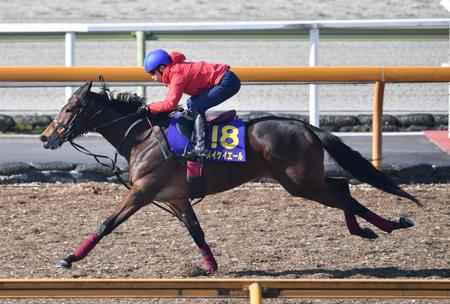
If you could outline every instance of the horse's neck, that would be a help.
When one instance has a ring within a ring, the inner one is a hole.
[[[122,121],[114,123],[105,127],[98,131],[111,145],[115,147],[120,154],[129,160],[131,151],[133,144],[130,144],[129,140],[136,140],[139,142],[148,136],[150,133],[142,133],[143,137],[136,136],[136,132],[135,128],[139,127],[142,128],[142,124],[135,124],[138,120],[135,118],[129,118]],[[163,117],[147,124],[147,130],[152,126],[158,126],[161,133],[166,134],[170,119],[167,117]],[[105,124],[121,117],[115,112],[111,111],[110,115],[104,115],[98,124]],[[162,135],[162,138],[157,137],[159,141],[167,135]],[[131,132],[130,128],[132,128],[135,133]],[[107,118],[103,118],[103,117],[110,116]],[[135,134],[133,135],[127,133],[129,133]]]
[[[113,146],[118,150],[125,136],[127,129],[131,123],[131,119],[125,119],[125,120],[113,123],[104,127],[96,131],[99,133]],[[113,115],[109,117],[102,120],[101,124],[107,124],[107,123],[120,118],[120,115]],[[118,152],[123,152],[122,150]]]

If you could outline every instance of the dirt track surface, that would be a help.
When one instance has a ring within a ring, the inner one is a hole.
[[[219,263],[219,271],[210,277],[218,278],[246,278],[250,277],[295,278],[450,278],[450,185],[411,185],[404,188],[424,202],[424,208],[419,208],[405,200],[396,198],[364,185],[352,186],[352,193],[361,203],[383,216],[391,219],[406,216],[417,222],[415,227],[386,234],[360,219],[360,225],[373,228],[381,236],[376,240],[365,240],[348,233],[342,212],[302,199],[292,197],[276,184],[248,184],[233,190],[205,198],[195,209],[210,245]],[[0,278],[173,278],[204,277],[201,258],[187,231],[178,220],[154,206],[147,206],[103,240],[86,259],[75,264],[71,271],[55,268],[56,262],[74,248],[108,216],[125,191],[122,186],[96,183],[77,184],[46,184],[4,185],[0,187]],[[194,300],[121,299],[113,303],[206,303],[205,300]],[[0,303],[94,303],[94,300],[1,300]],[[297,300],[267,300],[263,303],[323,303],[325,300]],[[207,303],[248,303],[248,300],[211,300]],[[381,300],[345,300],[350,303],[385,303]],[[344,300],[326,300],[325,303],[340,303]],[[95,300],[95,303],[111,303],[111,300]],[[422,303],[441,303],[443,300],[427,301]],[[396,300],[395,303],[411,303],[406,300]]]

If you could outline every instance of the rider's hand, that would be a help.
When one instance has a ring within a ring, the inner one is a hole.
[[[137,112],[140,114],[149,114],[150,112],[148,108],[148,105],[144,103],[138,110]]]

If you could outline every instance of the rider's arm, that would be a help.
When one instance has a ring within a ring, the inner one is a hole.
[[[169,112],[175,110],[181,98],[187,83],[187,77],[181,73],[176,73],[178,74],[173,75],[169,85],[168,93],[165,99],[161,101],[150,103],[148,107],[150,112],[155,113],[165,112]]]

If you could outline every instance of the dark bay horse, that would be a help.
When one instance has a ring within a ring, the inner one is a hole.
[[[111,100],[103,90],[99,93],[91,92],[92,82],[87,82],[74,93],[40,137],[45,149],[57,149],[65,142],[89,131],[97,131],[126,158],[129,164],[129,177],[132,187],[109,217],[71,254],[59,262],[59,266],[69,268],[76,262],[86,257],[99,241],[140,209],[155,200],[166,203],[187,228],[203,256],[206,272],[213,272],[217,270],[217,263],[207,243],[203,232],[189,199],[189,191],[186,179],[186,160],[178,158],[170,152],[165,136],[169,119],[168,115],[148,115],[136,113],[141,104],[126,104]],[[347,180],[343,178],[333,178],[324,176],[324,149],[343,168],[359,180],[391,194],[406,198],[420,205],[417,199],[400,188],[387,176],[373,167],[371,163],[342,142],[338,137],[302,121],[286,118],[270,116],[249,121],[246,127],[247,136],[246,145],[246,163],[206,162],[203,170],[206,195],[231,189],[251,180],[264,177],[274,179],[292,195],[315,201],[327,206],[342,209],[350,234],[371,239],[379,236],[369,228],[363,228],[357,223],[356,215],[388,233],[398,229],[411,227],[415,224],[404,216],[395,222],[385,219],[366,208],[351,196]]]

